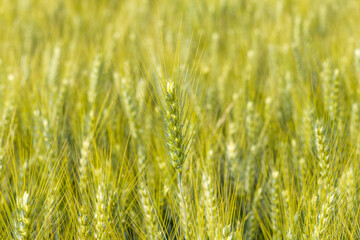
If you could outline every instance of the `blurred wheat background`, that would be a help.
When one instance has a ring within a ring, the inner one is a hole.
[[[1,0],[0,8],[0,239],[147,239],[152,240],[191,239],[360,239],[359,210],[360,134],[360,2],[356,0],[213,0],[206,1],[180,0],[86,0]]]

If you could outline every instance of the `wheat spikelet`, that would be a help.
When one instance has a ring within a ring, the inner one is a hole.
[[[180,114],[181,109],[179,109],[180,105],[179,104],[179,100],[177,94],[177,90],[178,91],[175,87],[175,83],[170,80],[167,84],[165,99],[167,108],[165,115],[166,130],[167,144],[168,149],[170,158],[170,162],[174,169],[180,172],[185,161],[186,153],[185,137],[183,131],[183,126],[184,128]]]
[[[320,176],[318,182],[319,191],[318,195],[320,200],[323,196],[324,191],[326,195],[329,186],[328,186],[327,182],[330,178],[330,163],[329,148],[326,142],[325,133],[325,128],[319,123],[321,122],[317,122],[315,125],[315,142],[317,157],[319,161],[320,172]]]
[[[326,232],[329,226],[334,208],[335,196],[334,191],[333,193],[333,188],[330,188],[329,192],[327,193],[326,198],[321,207],[320,214],[319,212],[318,218],[318,222],[315,226],[314,235],[316,240],[317,239],[322,239],[325,234],[326,236]]]
[[[261,200],[262,192],[262,188],[258,188],[254,196],[253,202],[252,200],[250,215],[248,221],[246,235],[246,239],[255,239],[257,231],[258,225],[256,219],[257,209]]]
[[[231,225],[230,224],[228,225],[223,227],[222,234],[222,240],[230,240],[234,239],[234,234],[233,234]]]
[[[314,233],[314,237],[317,239],[321,239],[326,232],[331,219],[334,206],[335,198],[335,192],[331,174],[329,148],[325,136],[325,128],[318,121],[315,125],[315,141],[317,153],[317,156],[319,160],[320,171],[320,175],[318,183],[319,187],[318,199],[320,200],[320,212],[315,226]]]
[[[288,240],[289,238],[290,240],[294,239],[298,239],[297,238],[299,235],[298,231],[300,223],[299,225],[299,219],[298,212],[296,212],[294,216],[293,220],[289,225],[288,231],[286,236]]]
[[[58,94],[56,99],[55,102],[54,107],[55,109],[51,119],[50,120],[50,125],[51,129],[55,129],[54,130],[59,128],[60,120],[63,114],[63,107],[65,98],[66,90],[68,89],[69,85],[69,80],[65,78],[63,78],[61,82],[61,84],[58,90]]]
[[[139,183],[139,192],[142,208],[144,213],[144,217],[146,225],[148,238],[152,240],[159,239],[160,239],[162,234],[161,233],[159,228],[158,227],[157,219],[154,210],[153,204],[152,204],[148,188],[144,183],[144,179],[141,179]]]
[[[247,156],[246,163],[245,181],[244,188],[250,195],[253,187],[254,179],[253,177],[255,173],[255,161],[256,147],[254,146],[252,146],[250,150],[249,156]]]
[[[137,118],[137,106],[138,104],[132,96],[130,92],[130,86],[131,82],[130,81],[129,76],[125,76],[125,77],[121,79],[121,84],[122,84],[120,92],[121,92],[122,100],[125,109],[125,113],[128,119],[128,121],[130,128],[132,136],[133,137],[135,141],[137,141],[139,136],[139,130]],[[118,86],[117,88],[120,88],[119,77],[117,73],[114,73],[114,79]]]
[[[84,205],[80,208],[78,215],[79,213],[77,224],[77,235],[76,239],[79,240],[85,240],[89,238],[90,226],[89,218],[86,214],[86,211]]]
[[[237,146],[234,140],[234,135],[236,131],[235,126],[235,124],[231,122],[229,125],[229,134],[227,143],[226,148],[226,168],[228,177],[230,177],[233,181],[237,174],[237,169],[239,169],[240,165],[238,161],[238,151]]]
[[[339,207],[343,209],[344,218],[350,219],[352,223],[353,222],[355,218],[355,214],[353,213],[357,211],[357,201],[358,197],[356,191],[356,180],[353,167],[354,166],[350,165],[349,169],[348,169],[344,171],[340,180],[339,187],[336,189],[340,192],[339,193],[337,197],[341,199],[339,204],[338,205]],[[354,229],[354,224],[350,224],[348,226],[350,232]]]
[[[59,45],[55,47],[53,51],[53,55],[50,62],[48,74],[48,79],[47,79],[50,86],[54,86],[54,85],[58,79],[59,75],[60,62],[61,54],[61,48]],[[52,91],[55,91],[56,88],[51,88]]]
[[[105,195],[105,187],[103,182],[101,182],[98,187],[98,190],[96,195],[95,210],[94,221],[95,219],[95,229],[94,236],[96,240],[99,240],[108,239],[108,237],[106,231],[107,230],[106,225],[106,208],[105,204],[106,200]]]
[[[79,162],[79,192],[80,192],[82,196],[87,196],[86,191],[88,184],[89,180],[88,171],[89,164],[90,144],[90,138],[88,137],[86,138],[85,138],[82,144],[80,155],[81,153],[81,156]]]
[[[279,180],[279,173],[277,170],[273,170],[271,176],[271,187],[270,191],[271,207],[270,214],[273,233],[273,239],[281,239],[281,227],[280,223],[281,219],[280,212],[280,197],[279,193],[280,189]]]
[[[215,236],[216,231],[217,233],[216,226],[217,216],[216,212],[215,193],[213,187],[211,186],[212,180],[210,176],[206,173],[202,173],[202,185],[204,193],[203,198],[204,198],[205,212],[206,226],[208,234],[208,236]]]
[[[30,205],[30,200],[28,192],[25,191],[22,196],[17,198],[16,203],[16,212],[15,212],[13,221],[14,227],[14,238],[17,240],[27,240],[31,239],[31,235],[30,233],[31,229],[30,210],[31,212]]]
[[[186,203],[184,197],[182,183],[181,178],[182,168],[186,158],[187,152],[187,147],[186,143],[187,139],[185,137],[184,133],[188,132],[184,128],[184,119],[182,119],[180,114],[183,110],[179,97],[180,91],[176,83],[170,80],[168,80],[166,88],[165,97],[166,108],[164,113],[166,129],[166,144],[168,149],[168,153],[170,158],[170,162],[173,168],[177,171],[178,179],[178,193],[180,209],[180,220],[184,231],[186,236],[191,236],[191,228],[188,227],[189,214],[187,214],[187,208]]]

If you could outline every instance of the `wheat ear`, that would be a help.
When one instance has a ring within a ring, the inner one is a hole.
[[[15,228],[14,236],[16,240],[26,240],[30,239],[30,228],[31,224],[30,219],[30,209],[29,194],[25,191],[23,195],[17,199],[16,204],[16,210],[14,222]]]

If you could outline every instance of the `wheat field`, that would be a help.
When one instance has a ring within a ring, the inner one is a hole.
[[[360,30],[360,1],[356,0],[128,0],[0,0],[0,239],[77,239],[171,240],[300,239],[360,239],[360,163]]]

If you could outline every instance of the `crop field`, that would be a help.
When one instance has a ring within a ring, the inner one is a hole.
[[[67,0],[0,0],[0,240],[64,239],[89,240],[119,239],[124,240],[160,240],[345,239],[360,239],[360,0],[350,0]]]

